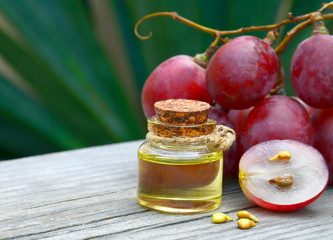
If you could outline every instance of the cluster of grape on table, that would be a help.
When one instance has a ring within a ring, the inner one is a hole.
[[[271,91],[276,85],[279,69],[279,60],[273,48],[265,41],[253,36],[241,36],[233,39],[219,48],[209,61],[206,69],[195,62],[193,57],[182,55],[175,56],[161,63],[151,74],[146,81],[142,91],[142,105],[146,117],[154,115],[154,103],[160,100],[182,98],[204,101],[212,105],[210,117],[217,119],[219,124],[224,124],[234,129],[237,135],[237,140],[231,149],[225,153],[224,170],[224,176],[233,175],[238,176],[238,161],[245,151],[258,143],[274,139],[290,139],[312,145],[320,151],[326,160],[330,173],[329,185],[333,185],[333,36],[326,34],[318,34],[312,36],[300,43],[294,53],[291,66],[291,74],[292,84],[297,96],[293,97],[282,95],[270,95]]]

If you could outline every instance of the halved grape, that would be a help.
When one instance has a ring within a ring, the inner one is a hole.
[[[245,152],[240,161],[239,168],[239,179],[241,187],[244,193],[251,201],[260,206],[271,210],[280,211],[292,211],[304,207],[312,202],[319,197],[324,190],[327,184],[329,175],[326,163],[322,155],[312,146],[293,140],[271,140],[255,145]],[[273,161],[268,160],[282,151],[289,151],[291,158],[281,159]]]

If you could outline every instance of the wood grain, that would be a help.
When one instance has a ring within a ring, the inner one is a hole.
[[[126,143],[116,144],[13,160],[0,163],[0,239],[114,239],[242,239],[332,239],[333,233],[333,187],[328,187],[324,193],[317,201],[300,211],[289,213],[278,213],[268,211],[254,205],[246,199],[235,180],[226,180],[224,184],[222,206],[217,210],[227,213],[236,220],[237,210],[248,209],[260,219],[260,223],[256,227],[249,230],[239,230],[235,221],[222,224],[212,224],[211,219],[212,213],[193,215],[170,215],[149,211],[137,204],[136,199],[137,157],[137,150],[142,141],[135,141]]]

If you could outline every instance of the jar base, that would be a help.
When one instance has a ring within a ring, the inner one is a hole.
[[[173,214],[190,214],[203,213],[212,211],[216,209],[220,206],[221,202],[221,196],[218,196],[207,199],[182,199],[155,197],[139,193],[137,197],[139,204],[149,209],[161,212]]]

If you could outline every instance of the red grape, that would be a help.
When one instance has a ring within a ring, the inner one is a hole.
[[[234,127],[235,132],[238,134],[240,133],[242,128],[246,121],[246,119],[249,113],[253,108],[251,108],[253,107],[241,110],[230,110],[228,114],[228,116],[230,120]]]
[[[312,144],[313,133],[313,129],[311,121],[305,108],[298,102],[290,97],[280,95],[276,95],[265,99],[259,104],[255,106],[249,114],[241,134],[240,142],[244,151],[256,144],[262,142],[275,139],[290,139],[299,141],[308,144]]]
[[[236,178],[238,178],[239,172],[239,162],[244,152],[244,151],[240,143],[240,138],[238,135],[235,142],[233,145],[235,149],[235,154],[233,155],[235,160],[234,159],[234,164],[231,170],[230,171],[230,175]]]
[[[328,166],[330,175],[328,184],[333,186],[333,108],[327,109],[316,110],[311,117],[311,120],[313,124],[314,129],[314,133],[313,146],[319,150],[324,157]]]
[[[206,88],[205,69],[194,62],[192,57],[184,55],[178,55],[166,60],[155,69],[148,78],[144,85],[141,96],[142,106],[146,117],[149,117],[155,114],[154,107],[154,103],[161,100],[172,99],[176,99],[180,98],[204,101],[208,103],[212,103],[212,99]]]
[[[291,78],[293,87],[296,93],[304,102],[313,107],[318,108],[329,108],[333,107],[333,36],[325,34],[317,34],[305,40],[299,44],[293,55],[291,66]]]
[[[212,106],[210,108],[208,117],[211,118],[215,119],[217,121],[217,125],[224,125],[230,128],[234,129],[233,125],[229,119],[228,114],[226,113],[222,110],[216,107]]]
[[[240,140],[240,134],[243,127],[246,121],[246,119],[249,113],[253,108],[253,107],[241,110],[230,110],[228,114],[228,116],[234,127],[234,129],[236,133],[236,141],[233,146],[235,148],[234,161],[234,165],[231,170],[230,174],[235,177],[238,177],[239,166],[239,162],[243,152],[245,152],[241,149]]]
[[[207,88],[213,99],[223,107],[227,109],[245,109],[255,105],[261,101],[271,90],[275,83],[279,65],[277,56],[271,46],[259,38],[252,36],[240,36],[232,40],[218,49],[209,62],[206,74],[207,82]]]
[[[230,173],[230,172],[234,165],[236,158],[236,151],[237,149],[236,142],[234,142],[230,149],[224,152],[223,155],[223,177],[227,177]],[[212,118],[216,120],[218,125],[224,125],[230,128],[234,129],[232,124],[229,119],[227,114],[222,110],[218,108],[212,106],[211,105],[209,114],[209,118]]]
[[[295,99],[303,105],[307,111],[309,116],[311,116],[314,112],[314,111],[317,109],[310,106],[303,101],[298,97],[291,97]]]

